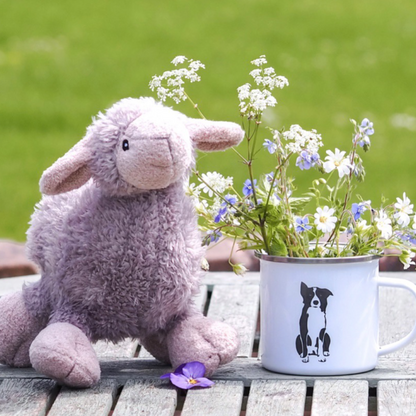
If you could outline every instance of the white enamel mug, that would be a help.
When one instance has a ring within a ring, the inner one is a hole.
[[[376,367],[379,356],[390,353],[410,343],[416,336],[416,324],[406,337],[394,343],[379,347],[379,286],[387,286],[408,289],[416,298],[416,285],[406,280],[379,277],[379,256],[363,256],[344,258],[328,258],[318,259],[281,257],[256,254],[260,258],[261,282],[261,330],[260,353],[262,364],[266,369],[276,372],[299,375],[337,375],[358,373],[371,370]]]

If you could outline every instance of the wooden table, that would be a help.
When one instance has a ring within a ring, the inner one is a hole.
[[[178,391],[166,381],[160,381],[158,376],[172,370],[155,360],[136,342],[129,340],[115,346],[100,342],[95,347],[100,357],[102,370],[102,380],[96,387],[88,390],[69,390],[38,374],[32,369],[16,369],[0,366],[0,415],[34,415],[63,416],[92,415],[96,416],[155,415],[159,416],[168,415],[227,415],[311,415],[315,416],[330,415],[416,415],[416,342],[398,352],[381,358],[376,370],[362,374],[339,377],[296,377],[273,373],[263,369],[257,355],[259,340],[259,273],[249,273],[243,278],[226,273],[207,273],[198,303],[208,316],[228,322],[238,330],[242,342],[238,359],[218,370],[213,379],[216,385],[209,389]],[[408,333],[416,317],[416,304],[407,291],[389,288],[380,288],[381,344],[390,343]],[[0,295],[13,290],[18,290],[23,280],[35,280],[37,276],[26,278],[0,279]],[[407,278],[416,282],[416,273],[385,273],[388,277]]]

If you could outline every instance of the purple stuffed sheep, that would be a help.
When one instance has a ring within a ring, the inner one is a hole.
[[[228,325],[205,318],[193,305],[193,298],[199,291],[203,250],[191,200],[185,195],[184,187],[194,161],[194,148],[209,151],[222,150],[238,144],[244,135],[242,129],[235,123],[191,119],[148,98],[128,99],[120,101],[95,119],[83,139],[45,171],[40,181],[40,188],[44,196],[32,217],[27,243],[29,255],[41,268],[42,280],[0,300],[0,363],[18,367],[30,366],[63,384],[76,387],[90,387],[100,379],[100,366],[91,343],[101,339],[117,342],[127,337],[138,338],[144,347],[158,359],[175,367],[183,363],[196,360],[204,363],[210,375],[220,366],[236,357],[239,345],[236,331]]]

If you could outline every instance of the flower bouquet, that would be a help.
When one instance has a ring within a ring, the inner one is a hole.
[[[354,193],[356,186],[366,178],[361,154],[370,150],[371,143],[370,138],[375,132],[373,124],[366,118],[359,123],[351,119],[353,131],[349,152],[340,149],[326,150],[326,155],[322,158],[322,137],[314,130],[308,131],[297,125],[293,125],[287,130],[276,130],[264,127],[262,117],[265,110],[278,104],[273,92],[290,85],[285,77],[276,75],[274,68],[268,66],[264,55],[250,63],[255,67],[250,73],[253,81],[238,88],[239,108],[248,151],[244,155],[234,148],[235,154],[247,168],[247,181],[237,186],[231,177],[225,177],[218,172],[194,173],[199,183],[189,184],[188,192],[202,221],[200,226],[205,232],[203,244],[208,245],[218,242],[222,236],[232,238],[240,250],[255,250],[266,255],[300,258],[323,258],[374,255],[397,255],[406,269],[413,264],[412,257],[415,252],[416,232],[416,221],[411,202],[405,193],[396,202],[378,207]],[[200,81],[199,70],[206,67],[199,61],[190,60],[183,56],[178,56],[172,62],[175,68],[151,79],[150,88],[157,91],[158,98],[163,101],[171,97],[176,103],[188,99],[203,118],[202,112],[185,91],[185,81],[194,82]],[[313,179],[310,188],[303,191],[297,190],[294,178],[289,175],[289,167],[293,163],[300,174],[312,169],[319,171],[319,179]],[[275,166],[272,172],[254,173],[254,162],[260,151],[274,159]],[[244,273],[246,269],[242,264],[232,264],[233,270],[238,274]]]

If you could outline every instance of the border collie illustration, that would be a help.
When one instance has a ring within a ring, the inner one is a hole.
[[[325,357],[329,356],[330,337],[326,331],[327,320],[326,315],[327,301],[329,296],[334,296],[330,290],[316,287],[309,287],[302,281],[300,292],[303,298],[304,305],[300,319],[300,335],[297,336],[296,343],[296,348],[300,357],[304,363],[309,362],[309,355],[317,355],[318,361],[323,362],[327,361]]]

